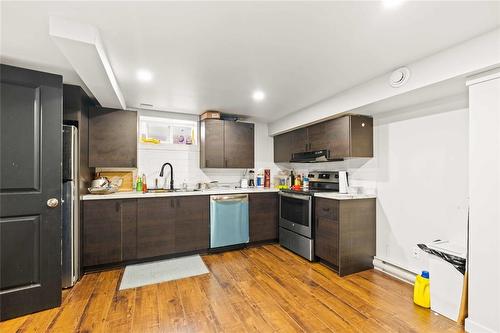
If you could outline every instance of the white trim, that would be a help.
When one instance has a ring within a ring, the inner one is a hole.
[[[465,321],[465,330],[466,332],[477,333],[498,333],[493,330],[482,325],[476,322],[475,322],[469,318],[466,318]]]
[[[487,81],[488,81],[500,78],[500,67],[498,67],[491,70],[477,74],[468,78],[465,85],[469,86]]]

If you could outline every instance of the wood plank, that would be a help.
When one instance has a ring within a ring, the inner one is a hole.
[[[113,300],[114,295],[117,287],[117,282],[121,275],[121,270],[113,270],[111,271],[107,271],[100,273],[96,286],[83,313],[79,324],[77,330],[84,332],[105,332],[105,320]]]
[[[84,311],[96,286],[99,274],[90,274],[88,275],[84,275],[80,282],[76,284],[68,297],[67,301],[63,306],[59,308],[60,310],[54,317],[47,329],[48,332],[74,332],[80,321]]]
[[[157,297],[158,287],[156,284],[142,287],[136,289],[135,307],[134,312],[132,330],[134,332],[159,332],[158,300]]]
[[[136,294],[136,288],[132,289],[128,289],[120,291],[117,290],[113,298],[112,303],[107,315],[106,320],[106,332],[121,333],[126,333],[132,331],[132,322],[134,314]]]

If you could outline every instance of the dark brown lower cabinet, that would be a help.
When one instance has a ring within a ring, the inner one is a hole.
[[[249,194],[249,220],[250,242],[255,242],[276,240],[278,237],[278,193],[264,193],[262,194]]]
[[[175,220],[176,216],[175,205],[175,197],[161,197],[157,198],[138,199],[137,234],[137,258],[141,259],[144,258],[171,254],[175,252]]]
[[[145,259],[155,257],[204,250],[209,248],[209,196],[187,196],[185,197],[169,197],[114,200],[109,199],[84,201],[83,224],[83,267],[89,267],[110,264],[118,264],[122,262]]]
[[[175,251],[179,253],[191,251],[203,250],[209,248],[209,236],[210,232],[209,219],[209,196],[188,196],[176,198],[176,207],[175,240]]]
[[[373,256],[375,255],[376,239],[376,227],[375,223],[376,203],[374,199],[337,200],[322,198],[316,198],[315,203],[315,255],[323,262],[335,270],[342,276],[373,268]]]
[[[113,263],[134,258],[135,254],[136,206],[136,199],[128,199],[126,200],[100,200],[84,201],[83,208],[83,266],[85,267]]]
[[[83,265],[86,270],[99,268],[93,266],[116,265],[126,262],[135,261],[140,261],[150,258],[207,250],[210,243],[209,204],[209,195],[198,195],[194,196],[182,196],[115,200],[111,199],[83,201]],[[249,204],[250,242],[271,241],[278,239],[278,193],[249,194]]]

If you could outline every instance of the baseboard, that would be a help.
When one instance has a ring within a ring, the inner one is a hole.
[[[465,330],[466,332],[475,333],[497,333],[497,332],[480,324],[476,322],[475,322],[469,318],[465,318]]]
[[[416,273],[407,270],[398,266],[392,264],[381,259],[374,257],[373,262],[374,268],[398,279],[402,281],[414,285]]]

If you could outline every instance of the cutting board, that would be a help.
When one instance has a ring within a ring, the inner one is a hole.
[[[122,178],[122,185],[119,187],[118,192],[128,192],[133,191],[133,171],[103,171],[98,173],[98,176],[106,177],[111,181],[113,177],[118,177]]]

